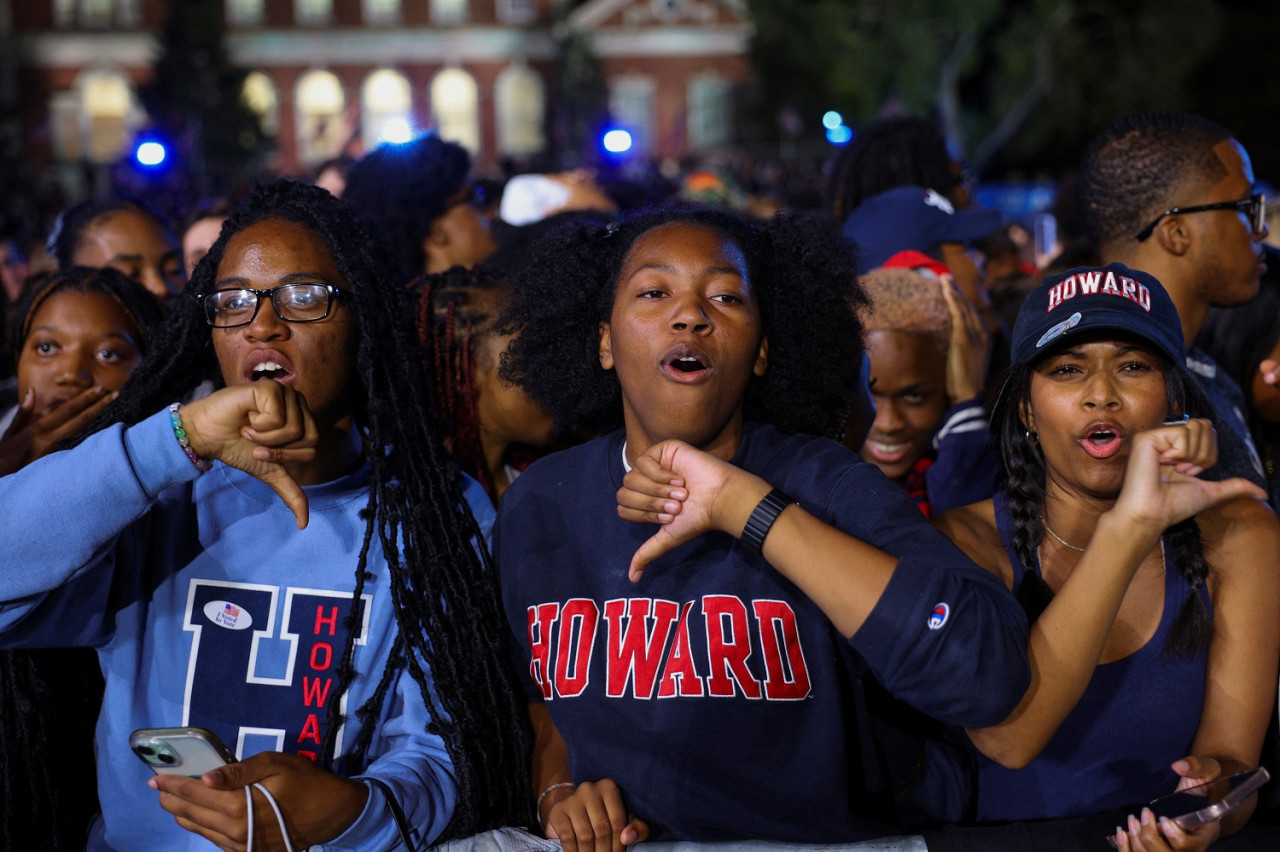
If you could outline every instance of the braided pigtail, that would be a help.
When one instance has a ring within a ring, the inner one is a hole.
[[[1193,517],[1170,527],[1165,534],[1165,541],[1171,557],[1192,589],[1177,616],[1163,650],[1165,656],[1176,657],[1190,656],[1208,645],[1212,634],[1212,618],[1201,593],[1210,569],[1204,555],[1200,529]]]
[[[1029,395],[1032,370],[1028,365],[1012,365],[993,407],[992,426],[999,438],[1002,453],[1003,485],[1013,524],[1012,546],[1015,554],[1025,570],[1017,592],[1017,597],[1030,623],[1034,623],[1053,597],[1052,591],[1032,566],[1038,565],[1038,551],[1043,539],[1043,525],[1040,518],[1044,501],[1045,466],[1036,434],[1028,429],[1021,416],[1020,408]]]

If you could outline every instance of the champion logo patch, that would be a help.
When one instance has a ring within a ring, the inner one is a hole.
[[[935,605],[928,620],[928,628],[931,630],[939,630],[945,625],[949,618],[950,609],[948,604],[943,601]]]
[[[215,625],[232,630],[245,630],[252,626],[253,620],[249,612],[230,602],[221,600],[214,600],[207,602],[203,608],[204,615]]]
[[[1053,326],[1044,333],[1036,343],[1036,348],[1040,348],[1057,338],[1063,335],[1080,323],[1082,319],[1082,313],[1076,312],[1065,320]]]

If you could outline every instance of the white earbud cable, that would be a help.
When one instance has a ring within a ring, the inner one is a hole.
[[[254,806],[252,794],[252,789],[256,788],[263,794],[275,814],[280,832],[284,842],[286,852],[294,852],[291,844],[283,815],[277,801],[267,788],[260,783],[255,783],[245,787],[247,810],[247,852],[253,852],[254,826]]]

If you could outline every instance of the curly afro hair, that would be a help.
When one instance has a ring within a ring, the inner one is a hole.
[[[766,375],[749,379],[744,408],[745,419],[770,423],[787,432],[801,432],[838,437],[860,377],[863,341],[856,311],[867,303],[856,278],[856,249],[840,235],[835,224],[821,214],[781,214],[760,225],[719,210],[675,205],[636,211],[612,225],[571,224],[550,234],[538,247],[528,267],[514,280],[512,304],[499,320],[499,332],[517,335],[503,357],[502,376],[520,385],[563,425],[599,432],[622,426],[621,388],[615,372],[601,368],[598,356],[600,323],[610,320],[619,272],[635,240],[655,227],[678,222],[716,229],[743,252],[770,348]]]

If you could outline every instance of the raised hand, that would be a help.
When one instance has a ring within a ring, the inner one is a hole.
[[[347,829],[362,813],[369,793],[363,784],[321,769],[304,757],[267,751],[205,774],[199,780],[175,775],[155,776],[147,784],[160,792],[159,804],[174,816],[178,825],[231,852],[245,852],[248,838],[248,811],[244,789],[258,782],[270,791],[281,809],[293,848],[300,849],[329,841]],[[254,850],[284,850],[276,816],[264,796],[254,790]]]
[[[180,414],[193,450],[202,458],[215,459],[248,473],[271,487],[294,513],[301,529],[306,526],[308,515],[307,498],[287,468],[291,462],[309,462],[315,458],[318,439],[318,429],[303,397],[290,387],[272,380],[225,388],[182,407]]]
[[[76,434],[91,422],[117,395],[103,386],[95,385],[79,392],[76,396],[40,415],[35,414],[38,401],[34,389],[28,389],[10,426],[0,438],[0,475],[11,473],[54,450],[59,442]]]
[[[959,288],[945,278],[938,282],[951,317],[951,333],[947,355],[946,388],[949,403],[953,405],[979,396],[985,385],[990,355],[990,338],[983,326],[981,317],[974,306]]]
[[[1239,497],[1266,498],[1262,489],[1239,477],[1216,483],[1200,479],[1198,475],[1217,461],[1216,434],[1210,422],[1204,419],[1190,419],[1178,425],[1166,426],[1137,433],[1127,465],[1124,486],[1114,510],[1127,517],[1133,524],[1148,527],[1157,533],[1212,506]]]

